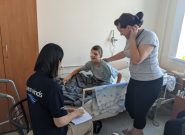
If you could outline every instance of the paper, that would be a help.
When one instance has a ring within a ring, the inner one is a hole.
[[[83,115],[72,120],[72,122],[74,125],[78,125],[79,124],[87,121],[92,119],[92,116],[82,107],[78,108],[81,109],[85,110],[84,111],[84,114]]]

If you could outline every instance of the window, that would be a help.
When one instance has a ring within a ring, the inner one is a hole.
[[[185,37],[184,39],[185,35],[185,15],[184,13],[184,17],[181,29],[181,31],[179,39],[178,46],[176,54],[176,58],[181,59],[179,60],[184,60],[185,62]]]

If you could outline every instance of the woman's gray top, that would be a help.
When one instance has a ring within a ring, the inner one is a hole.
[[[129,71],[130,69],[131,78],[135,80],[145,81],[154,80],[159,78],[163,76],[163,74],[160,67],[159,66],[158,57],[158,53],[159,41],[157,36],[154,32],[147,30],[144,29],[136,39],[137,47],[141,46],[142,45],[146,44],[154,46],[154,48],[151,53],[142,63],[138,64],[135,65],[130,62]],[[129,44],[127,40],[124,50],[124,54],[128,57],[130,58]]]

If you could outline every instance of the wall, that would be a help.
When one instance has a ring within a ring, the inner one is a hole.
[[[119,40],[116,42],[114,54],[124,48],[125,39],[119,35],[119,33],[113,23],[115,19],[119,17],[122,12],[130,12],[135,14],[139,11],[143,11],[145,15],[144,16],[144,23],[143,27],[153,30],[160,34],[161,33],[159,29],[157,29],[158,15],[161,1],[159,0],[152,1],[146,0],[90,0],[37,0],[38,25],[39,39],[39,48],[42,49],[43,45],[49,42],[54,42],[60,44],[64,50],[65,54],[63,64],[65,66],[69,66],[82,65],[89,60],[89,53],[92,46],[98,44],[102,46],[104,51],[104,57],[112,56],[112,46],[110,42],[110,38],[111,30],[115,31],[115,37]]]

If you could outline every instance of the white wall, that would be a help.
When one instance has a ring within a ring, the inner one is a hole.
[[[113,23],[115,19],[116,19],[120,16],[122,12],[129,12],[135,14],[139,11],[144,11],[144,23],[143,27],[153,30],[160,34],[161,33],[159,29],[157,29],[157,25],[161,0],[105,0],[37,0],[38,25],[39,39],[39,48],[42,49],[43,45],[49,42],[57,43],[61,45],[65,52],[64,61],[63,60],[64,66],[78,65],[82,65],[89,60],[89,53],[92,46],[98,44],[102,46],[104,51],[104,57],[107,57],[111,55],[111,51],[112,46],[110,42],[110,34],[111,30],[115,30],[115,37],[119,40],[116,44],[115,53],[123,49],[124,48],[125,40],[124,38],[120,36]]]

